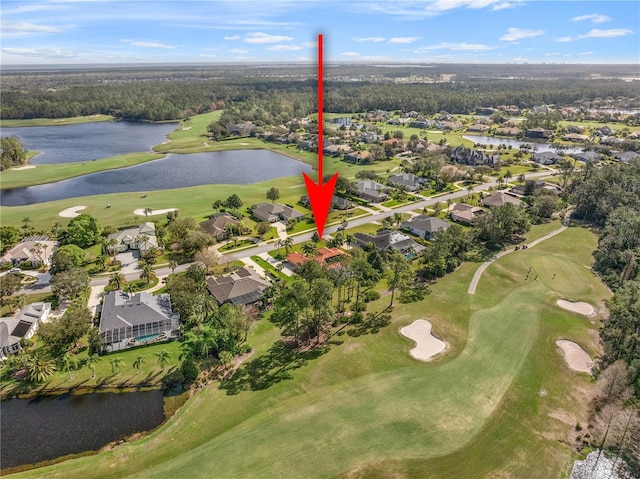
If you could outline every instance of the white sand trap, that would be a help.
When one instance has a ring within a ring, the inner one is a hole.
[[[34,165],[25,165],[27,166],[15,167],[11,169],[15,171],[23,170],[32,169],[36,168],[36,166]]]
[[[593,365],[593,362],[588,353],[575,342],[567,340],[556,340],[556,345],[560,347],[563,353],[564,359],[570,368],[576,371],[591,373],[591,369]]]
[[[416,347],[410,351],[411,356],[422,361],[427,361],[432,357],[441,352],[446,348],[446,343],[437,338],[431,334],[432,324],[427,320],[420,319],[415,321],[411,324],[400,329],[400,333],[406,337],[416,342]]]
[[[586,316],[590,316],[594,314],[594,310],[593,306],[588,303],[584,302],[573,302],[561,299],[557,300],[557,304],[560,308],[579,314]]]
[[[240,145],[247,146],[251,144],[246,142],[237,143]]]
[[[155,215],[159,215],[168,213],[172,211],[177,211],[177,208],[167,208],[169,209],[165,209],[153,210],[147,214],[150,216]],[[143,216],[147,216],[144,209],[137,209],[133,211],[134,215]]]
[[[72,218],[79,216],[80,215],[79,211],[86,209],[86,206],[75,206],[66,209],[58,213],[59,217]]]
[[[190,127],[186,127],[182,128],[182,131],[187,131],[191,129],[193,127],[188,126]]]

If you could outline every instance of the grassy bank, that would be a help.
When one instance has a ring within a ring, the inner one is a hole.
[[[330,347],[296,355],[278,347],[278,331],[263,319],[252,340],[257,354],[229,381],[221,386],[213,384],[200,391],[162,428],[137,442],[124,444],[115,450],[15,475],[21,477],[63,476],[68,477],[208,477],[213,469],[217,477],[407,477],[470,477],[509,477],[548,478],[564,477],[575,454],[567,444],[574,425],[585,418],[586,401],[575,400],[593,388],[588,376],[570,371],[553,343],[559,337],[573,339],[594,355],[594,324],[554,306],[557,297],[600,303],[609,293],[586,267],[597,238],[585,229],[572,228],[536,247],[500,258],[487,269],[474,296],[465,293],[477,265],[468,263],[434,285],[431,293],[423,302],[396,305],[390,322],[373,335],[367,325],[333,336]],[[407,354],[413,343],[398,334],[398,328],[420,317],[431,320],[436,334],[448,343],[448,352],[430,364],[416,362]],[[551,273],[566,270],[573,274],[573,281],[553,283]],[[525,274],[530,266],[544,281],[525,281]],[[383,298],[369,306],[373,310],[382,311],[390,298]],[[540,262],[539,257],[557,257],[553,265]]]
[[[57,119],[41,118],[18,120],[5,119],[0,121],[0,127],[6,128],[15,127],[49,126],[57,126],[96,122],[113,121],[115,117],[99,114],[101,115],[80,116],[76,117],[62,118]],[[11,132],[9,131],[5,133],[11,134]]]
[[[148,153],[130,153],[102,159],[92,161],[54,164],[32,165],[36,167],[19,170],[11,169],[4,171],[0,174],[0,189],[19,188],[54,182],[101,171],[126,167],[161,158],[165,155]]]

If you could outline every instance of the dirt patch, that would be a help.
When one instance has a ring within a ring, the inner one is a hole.
[[[591,373],[591,369],[593,365],[593,361],[585,350],[575,342],[567,340],[557,340],[555,343],[562,351],[565,360],[570,369],[577,371]]]
[[[61,211],[58,215],[61,217],[69,218],[73,218],[78,216],[80,215],[79,211],[86,209],[86,206],[74,206]]]
[[[422,319],[418,319],[411,324],[400,329],[400,333],[404,336],[416,342],[416,347],[410,351],[411,356],[421,361],[428,361],[434,356],[442,352],[446,349],[446,343],[434,336],[431,332],[432,326],[430,321]]]
[[[36,168],[36,166],[34,165],[27,165],[25,166],[10,168],[15,171],[23,170],[32,169]]]
[[[585,316],[592,316],[594,313],[594,307],[588,303],[584,302],[572,302],[567,300],[559,299],[556,304],[561,308]]]

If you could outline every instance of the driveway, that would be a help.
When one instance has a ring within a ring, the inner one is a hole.
[[[132,250],[117,254],[116,259],[121,262],[121,273],[126,274],[137,272],[138,260],[140,256],[138,251]]]

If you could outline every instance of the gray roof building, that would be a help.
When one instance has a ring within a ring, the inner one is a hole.
[[[207,220],[198,224],[202,230],[218,239],[223,239],[228,236],[227,225],[237,226],[239,222],[236,218],[227,213],[219,213],[212,216]]]
[[[397,187],[403,187],[410,191],[416,191],[420,189],[422,181],[422,179],[415,175],[410,173],[401,173],[399,174],[392,175],[388,178],[388,182]]]
[[[355,243],[359,246],[364,246],[371,243],[377,250],[384,251],[395,250],[400,252],[408,258],[413,258],[426,248],[418,243],[412,238],[396,231],[386,230],[378,232],[376,236],[363,233],[355,233],[353,236]]]
[[[215,298],[220,305],[227,303],[238,305],[247,305],[257,302],[261,297],[263,293],[270,285],[269,281],[261,277],[253,270],[249,268],[242,268],[237,271],[229,275],[221,276],[207,279],[207,289]]]
[[[48,236],[32,236],[24,239],[12,248],[0,258],[0,263],[9,262],[16,265],[23,261],[29,261],[36,265],[45,264],[49,264],[50,258],[53,252],[58,245],[58,241],[50,241]]]
[[[543,152],[536,152],[531,154],[531,160],[535,162],[540,164],[545,165],[555,164],[563,159],[563,157],[553,152],[549,151]]]
[[[21,350],[20,343],[21,339],[29,339],[34,335],[41,323],[46,322],[51,310],[51,303],[37,302],[28,305],[20,310],[15,317],[5,318],[0,319],[0,360],[5,359],[8,354],[16,354]]]
[[[401,227],[409,230],[410,232],[426,239],[431,239],[434,234],[438,231],[447,229],[451,224],[439,218],[431,217],[424,215],[418,215],[409,220],[402,223]]]
[[[493,194],[483,199],[482,202],[483,206],[492,207],[501,206],[505,204],[510,203],[520,207],[523,203],[521,200],[507,193],[501,191]]]
[[[254,206],[251,211],[254,217],[261,221],[275,222],[280,220],[286,222],[291,219],[301,218],[305,216],[303,213],[297,211],[289,206],[276,203],[268,203],[264,202]]]
[[[179,326],[179,315],[172,312],[169,294],[160,294],[155,296],[147,292],[142,292],[131,295],[119,290],[105,293],[102,306],[99,326],[100,334],[104,341],[108,351],[112,351],[155,342],[177,337]]]
[[[147,251],[153,248],[158,248],[158,244],[155,231],[155,224],[152,222],[145,222],[136,227],[119,230],[118,232],[109,235],[107,239],[113,239],[115,238],[118,243],[114,249],[119,252],[123,252],[129,249],[138,250],[141,252]]]

